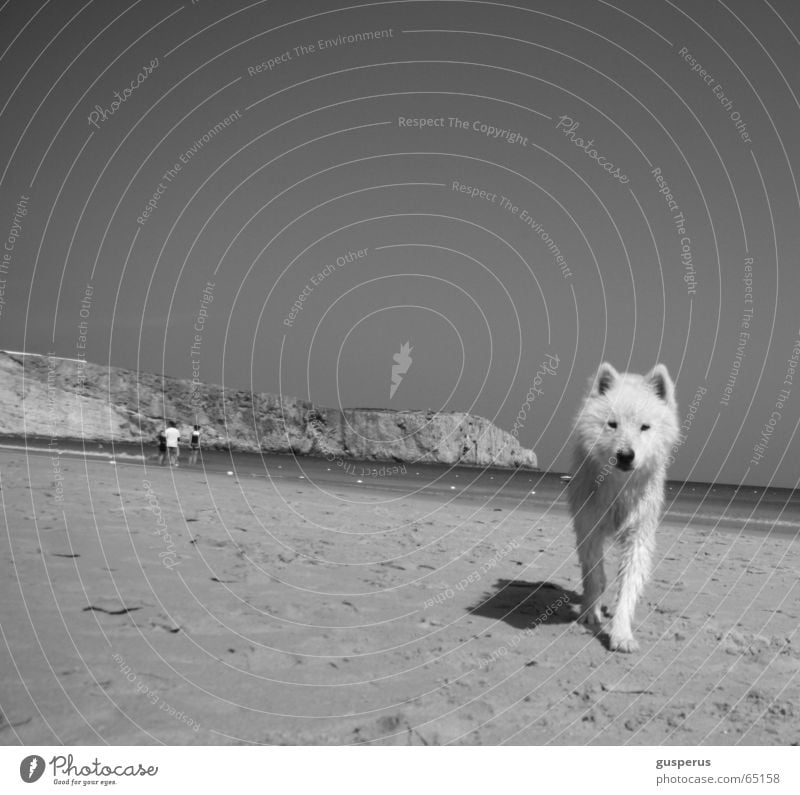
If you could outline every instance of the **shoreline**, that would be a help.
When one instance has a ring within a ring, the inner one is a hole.
[[[487,471],[555,474],[537,467],[522,466],[510,467],[497,464],[483,465],[466,462],[447,464],[439,462],[425,461],[408,462],[392,458],[381,459],[367,458],[341,458],[345,462],[373,468],[401,466],[409,467],[454,468],[481,471]],[[56,447],[59,454],[80,454],[106,456],[111,454],[87,450],[91,446],[121,450],[120,455],[126,455],[125,449],[149,450],[150,454],[140,454],[143,459],[149,458],[159,449],[152,441],[140,442],[125,441],[121,442],[66,438],[56,440],[61,445],[75,445],[75,449],[64,447]],[[296,460],[331,461],[327,456],[313,453],[303,454],[287,452],[276,452],[264,450],[238,449],[227,444],[217,443],[204,443],[201,449],[215,453],[266,458],[279,457]],[[29,436],[8,436],[0,435],[0,450],[15,450],[49,454],[52,441],[51,437]],[[189,445],[185,443],[180,445],[181,451],[189,451]],[[27,440],[39,443],[41,446],[28,444]]]
[[[540,510],[547,504],[566,510],[566,501],[553,493],[549,502],[527,498],[519,493],[503,493],[503,485],[492,495],[481,489],[476,494],[448,484],[436,486],[408,478],[392,478],[391,474],[371,477],[369,471],[398,468],[397,464],[352,460],[352,464],[361,468],[361,473],[349,473],[355,478],[360,474],[363,479],[330,478],[320,479],[326,490],[346,488],[375,494],[384,491],[393,498],[411,488],[413,496],[440,502],[453,496],[462,501],[480,502],[489,499],[503,501],[507,507],[514,505]],[[699,504],[697,510],[692,511],[671,507],[676,501],[676,496],[668,492],[665,501],[666,509],[660,524],[669,523],[681,528],[691,524],[709,532],[748,533],[761,537],[770,535],[790,540],[800,538],[800,522],[789,519],[759,517],[757,505],[746,518],[710,513]],[[291,477],[293,471],[306,473],[302,465],[319,468],[326,462],[324,457],[283,454],[226,452],[213,451],[216,456],[227,454],[235,476],[266,481]],[[44,457],[60,456],[67,460],[107,461],[119,466],[137,466],[168,470],[168,466],[159,467],[152,464],[158,453],[153,449],[146,455],[135,455],[123,450],[106,450],[54,449],[5,444],[0,438],[0,455],[27,454]],[[506,484],[514,477],[528,475],[531,482],[540,477],[561,478],[563,473],[538,470],[454,466],[424,463],[420,464],[404,464],[407,477],[416,466],[422,476],[437,474],[435,482],[452,472],[476,476],[487,475],[491,478],[506,479]],[[181,450],[184,463],[177,470],[201,472],[205,475],[226,477],[228,470],[200,465],[191,466],[185,463],[190,449],[185,445]],[[264,462],[264,469],[258,472],[247,471],[240,473],[236,470],[236,458],[241,456]],[[698,498],[707,497],[717,486],[713,484],[697,484],[702,491]],[[287,469],[280,474],[268,465],[279,459]],[[679,482],[668,481],[668,487],[682,486]],[[313,482],[307,473],[299,479]]]

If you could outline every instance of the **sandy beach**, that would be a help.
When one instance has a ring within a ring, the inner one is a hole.
[[[637,613],[639,654],[610,654],[603,642],[572,620],[580,576],[568,517],[560,505],[544,511],[501,501],[445,500],[360,490],[354,482],[326,491],[305,479],[239,478],[187,468],[172,469],[63,458],[56,468],[49,457],[1,451],[0,578],[0,741],[5,744],[560,744],[796,744],[800,742],[800,595],[797,542],[784,537],[664,524],[660,529],[656,569]]]

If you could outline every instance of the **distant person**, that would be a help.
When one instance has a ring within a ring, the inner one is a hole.
[[[190,445],[191,450],[189,462],[192,466],[197,463],[197,459],[200,447],[200,430],[201,426],[196,424],[192,429]]]
[[[157,439],[159,447],[159,465],[163,467],[167,454],[167,445],[166,441],[165,430],[163,429],[157,434]]]
[[[171,466],[178,466],[180,433],[174,421],[170,421],[164,434],[166,438],[166,444],[169,461]]]

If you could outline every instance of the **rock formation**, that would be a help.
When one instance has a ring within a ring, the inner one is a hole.
[[[193,423],[202,424],[204,445],[241,451],[297,454],[377,461],[436,463],[508,467],[537,467],[535,452],[522,448],[515,438],[483,418],[460,412],[399,411],[384,409],[329,409],[292,397],[223,388],[165,376],[70,360],[0,352],[0,397],[4,409],[0,415],[0,435],[125,443],[152,442],[166,419],[175,419],[186,434]]]

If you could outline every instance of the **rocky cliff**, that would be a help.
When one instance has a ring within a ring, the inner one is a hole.
[[[151,442],[167,419],[175,419],[185,433],[193,422],[202,425],[204,444],[241,451],[282,453],[383,461],[537,467],[535,452],[521,447],[515,438],[483,418],[460,412],[445,413],[378,409],[329,409],[292,397],[230,389],[153,374],[60,359],[0,352],[0,435],[116,442]]]

